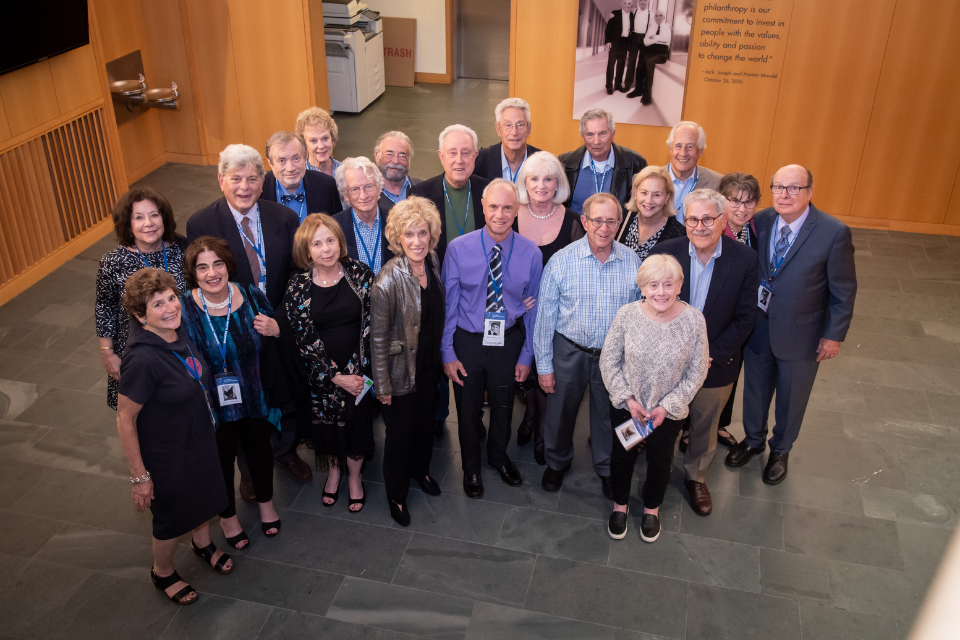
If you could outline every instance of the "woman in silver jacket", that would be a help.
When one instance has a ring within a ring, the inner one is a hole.
[[[435,250],[441,230],[440,215],[433,203],[424,198],[412,196],[396,204],[389,214],[384,234],[390,248],[396,255],[378,273],[371,290],[371,346],[374,389],[383,406],[383,416],[386,427],[383,472],[391,517],[402,526],[408,526],[411,518],[406,503],[410,477],[415,479],[426,494],[436,496],[441,494],[440,485],[428,474],[433,450],[433,429],[439,381],[442,374],[440,346],[445,316],[445,301],[439,261]]]

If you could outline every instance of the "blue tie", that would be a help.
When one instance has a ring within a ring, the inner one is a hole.
[[[775,248],[775,254],[771,263],[771,270],[775,270],[776,266],[785,255],[789,247],[789,237],[791,233],[791,228],[786,224],[781,230],[781,234],[776,243]]]
[[[490,272],[488,280],[487,295],[487,303],[486,310],[489,312],[499,312],[503,310],[502,291],[502,284],[501,245],[498,244],[493,247],[490,263]]]

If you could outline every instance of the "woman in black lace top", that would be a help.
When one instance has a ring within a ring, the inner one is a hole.
[[[673,205],[674,199],[674,190],[672,181],[664,167],[649,165],[633,177],[632,196],[627,204],[623,222],[615,239],[624,244],[637,253],[641,260],[645,259],[656,244],[668,240],[686,236],[686,229],[676,218],[676,212]]]

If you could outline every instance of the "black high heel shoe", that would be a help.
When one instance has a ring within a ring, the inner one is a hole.
[[[321,503],[326,507],[331,507],[335,505],[337,501],[339,496],[339,492],[340,484],[342,480],[342,474],[338,481],[337,486],[335,492],[329,493],[325,491],[322,492],[322,498],[330,498],[333,500],[331,503],[323,502]]]
[[[361,511],[365,503],[366,495],[365,490],[365,486],[361,481],[361,487],[363,491],[363,496],[359,499],[349,498],[348,507],[359,504],[361,508],[356,510],[350,510],[350,513],[356,514]]]
[[[436,480],[428,476],[421,478],[414,478],[424,493],[431,496],[438,496],[442,493],[439,485]]]
[[[231,560],[230,556],[226,553],[222,553],[220,558],[214,565],[210,565],[212,559],[218,548],[212,543],[203,548],[198,547],[195,541],[191,539],[191,546],[193,551],[196,555],[205,559],[206,563],[211,566],[216,571],[222,575],[226,575],[232,572],[234,568],[232,564],[229,569],[223,569],[227,562]]]
[[[261,522],[261,526],[263,534],[268,538],[272,538],[278,535],[281,529],[281,520],[279,519],[272,522]],[[271,529],[276,529],[275,533],[267,533]]]
[[[225,531],[223,532],[227,542],[237,550],[241,550],[245,548],[249,545],[249,540],[248,536],[244,530],[241,530],[239,534],[231,537],[227,536]],[[221,525],[221,529],[223,529],[222,524]]]
[[[406,504],[401,505],[393,501],[388,499],[388,504],[392,518],[399,524],[404,527],[410,526],[410,516]]]

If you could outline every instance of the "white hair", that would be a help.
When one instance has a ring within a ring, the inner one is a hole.
[[[364,156],[346,158],[337,168],[335,174],[336,181],[339,192],[345,197],[347,196],[347,187],[345,174],[345,170],[358,169],[362,170],[367,178],[372,180],[376,183],[378,190],[382,190],[383,182],[382,174],[376,164]]]
[[[727,203],[727,199],[721,194],[713,189],[705,188],[693,190],[683,198],[683,208],[684,212],[689,212],[691,204],[699,202],[708,203],[714,207],[718,216],[723,215],[726,209]]]
[[[518,201],[522,204],[529,204],[529,195],[525,186],[525,179],[532,175],[551,176],[557,180],[557,191],[552,201],[558,204],[566,201],[570,194],[570,186],[562,165],[554,155],[546,151],[540,151],[528,157],[521,168],[517,177],[516,185],[518,192]]]
[[[524,118],[528,125],[531,121],[530,110],[529,104],[525,100],[518,98],[507,98],[499,103],[495,109],[495,122],[500,123],[502,116],[504,110],[508,108],[517,108],[523,111]]]
[[[479,147],[478,135],[470,128],[459,124],[455,124],[447,127],[439,134],[439,148],[442,152],[445,138],[451,133],[456,132],[460,132],[468,134],[471,136],[475,152]]]
[[[706,135],[704,129],[694,122],[690,121],[682,121],[674,126],[670,133],[666,142],[669,148],[673,146],[675,132],[681,127],[696,127],[698,131],[698,148],[702,153],[706,148]]]
[[[412,142],[408,135],[403,132],[398,130],[390,131],[381,134],[376,143],[375,148],[375,154],[380,154],[384,140],[390,137],[395,137],[401,139],[408,145],[409,151],[408,158],[412,160],[414,153]]]
[[[250,146],[242,144],[230,144],[220,152],[219,157],[218,171],[220,175],[225,176],[239,169],[246,167],[254,167],[261,178],[265,175],[265,171],[262,158],[258,151]]]
[[[616,127],[613,114],[600,108],[595,108],[585,111],[580,120],[580,133],[582,137],[586,131],[585,126],[587,122],[597,119],[605,119],[611,134],[615,134]]]
[[[489,183],[484,189],[482,193],[482,198],[485,199],[490,191],[495,187],[506,187],[513,191],[514,195],[518,197],[518,191],[517,187],[514,183],[502,178],[496,178]]]

